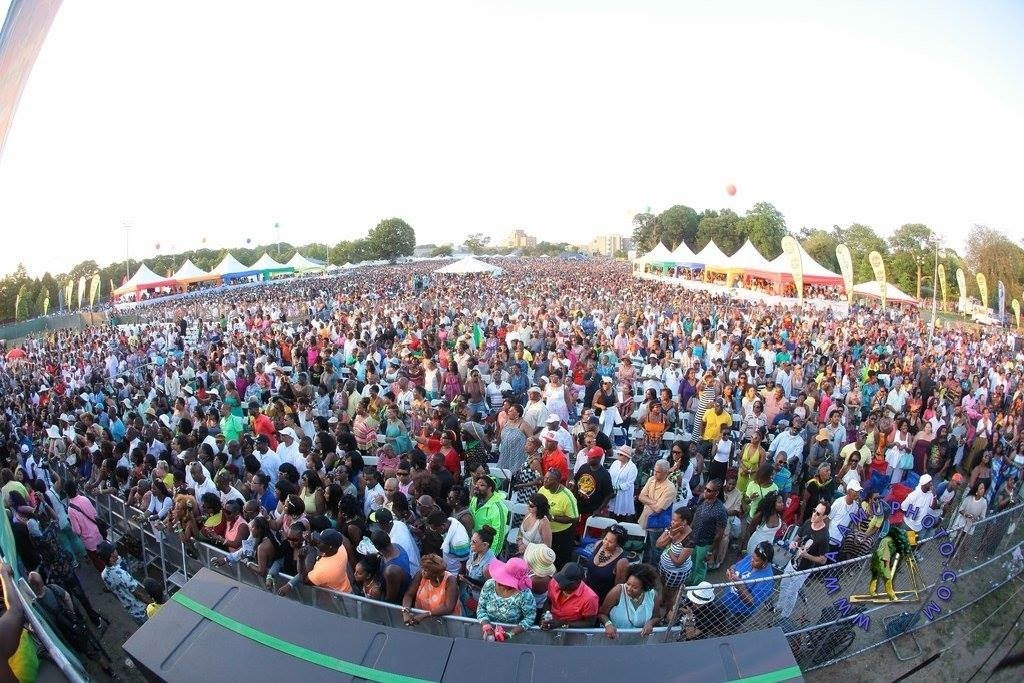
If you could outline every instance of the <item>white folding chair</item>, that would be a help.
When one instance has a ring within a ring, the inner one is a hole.
[[[508,502],[506,504],[509,512],[508,519],[509,530],[506,539],[506,543],[515,549],[519,534],[521,530],[521,521],[528,513],[528,508],[526,503]],[[511,523],[519,517],[519,524],[513,527]]]

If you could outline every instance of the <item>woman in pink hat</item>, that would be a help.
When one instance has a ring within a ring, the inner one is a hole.
[[[481,624],[482,632],[485,640],[494,640],[496,634],[492,621],[501,624],[514,624],[511,628],[504,632],[507,639],[533,626],[536,618],[536,604],[534,596],[530,589],[532,584],[529,567],[524,559],[518,557],[514,557],[505,562],[494,560],[488,565],[488,572],[491,577],[482,588],[477,609],[477,616]]]

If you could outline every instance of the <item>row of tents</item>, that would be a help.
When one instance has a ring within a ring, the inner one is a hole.
[[[769,262],[748,239],[732,256],[726,256],[713,240],[696,254],[683,242],[671,252],[660,242],[649,252],[634,260],[635,267],[669,270],[677,268],[704,273],[725,275],[728,285],[738,279],[757,278],[772,283],[777,294],[782,292],[783,286],[794,282],[793,274],[789,256],[784,253]],[[798,243],[801,261],[804,285],[824,285],[844,288],[843,277],[820,264]],[[890,283],[886,288],[887,300],[896,303],[917,303],[915,298],[901,291]],[[876,281],[854,285],[854,293],[873,298],[880,298],[880,286]]]
[[[190,285],[203,282],[218,281],[228,283],[250,277],[260,277],[267,279],[279,275],[329,270],[326,266],[310,260],[297,252],[287,263],[280,263],[265,252],[252,266],[246,266],[240,262],[229,252],[217,266],[208,272],[195,265],[190,259],[186,260],[174,274],[168,277],[161,277],[154,272],[143,262],[134,275],[111,293],[116,297],[131,294],[139,295],[143,291],[162,288],[187,289]]]

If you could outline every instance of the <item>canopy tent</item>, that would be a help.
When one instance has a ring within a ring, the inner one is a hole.
[[[204,271],[197,266],[189,258],[178,270],[172,277],[183,285],[186,285],[202,281],[219,280],[221,276]]]
[[[467,256],[459,260],[435,270],[434,272],[445,274],[461,274],[490,273],[493,275],[499,275],[504,272],[500,267],[487,263],[470,256]]]
[[[158,276],[143,262],[133,276],[126,282],[112,292],[112,296],[119,296],[128,293],[135,292],[160,287],[171,287],[179,284],[176,280]]]
[[[281,271],[289,269],[291,267],[283,264],[270,257],[268,253],[266,251],[250,268],[254,270],[269,271]]]
[[[685,242],[681,241],[679,245],[669,254],[669,261],[675,265],[684,267],[695,268],[701,266],[695,255]]]
[[[703,264],[706,269],[720,270],[729,260],[712,239],[703,249],[694,256],[694,260],[698,263]]]
[[[668,250],[661,242],[658,242],[653,249],[646,254],[638,258],[637,262],[642,264],[649,263],[667,263],[672,261],[672,255]]]
[[[229,251],[220,263],[209,272],[224,277],[241,277],[258,274],[257,271],[240,263]]]
[[[804,284],[820,284],[839,285],[843,284],[842,276],[827,269],[812,258],[798,242],[802,264]],[[792,272],[787,254],[783,253],[771,262],[766,272],[785,275],[792,279]]]
[[[886,298],[888,303],[908,304],[919,305],[918,300],[911,296],[903,292],[892,284],[888,283],[886,287]],[[866,282],[854,285],[853,289],[855,294],[866,297],[876,299],[881,299],[881,285],[875,280],[871,280]]]
[[[730,270],[744,271],[751,270],[766,270],[771,264],[748,239],[734,254],[728,257],[725,267]]]
[[[295,272],[302,272],[325,269],[325,265],[312,261],[296,251],[292,258],[284,265],[286,265],[294,269]]]

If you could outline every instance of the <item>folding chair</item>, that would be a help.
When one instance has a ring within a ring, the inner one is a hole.
[[[605,530],[616,523],[613,518],[592,516],[587,521],[583,537],[577,550],[577,554],[583,561],[591,558],[597,543],[604,536]]]

